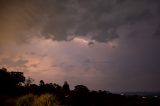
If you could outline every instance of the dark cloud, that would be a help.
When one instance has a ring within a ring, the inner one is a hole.
[[[160,25],[159,25],[153,35],[154,38],[158,38],[157,37],[159,38],[160,36]]]
[[[94,42],[89,42],[88,45],[90,46],[94,45]]]
[[[57,6],[53,8],[51,7],[53,11],[55,8],[60,11],[58,13],[50,12],[49,13],[50,15],[49,22],[44,28],[42,32],[47,37],[51,37],[56,40],[67,40],[68,36],[73,35],[75,36],[73,37],[79,36],[83,36],[88,37],[89,35],[91,39],[101,42],[105,42],[109,40],[114,39],[118,37],[118,35],[116,32],[117,28],[118,28],[122,25],[129,23],[133,24],[137,22],[144,21],[148,22],[147,21],[152,18],[151,7],[157,4],[150,4],[149,2],[145,1],[131,1],[133,0],[127,1],[123,1],[123,4],[119,3],[116,3],[116,1],[106,0],[108,1],[101,0],[91,1],[89,0],[83,1],[76,0],[74,1],[65,2],[65,6],[62,2],[57,2]]]
[[[30,70],[27,74],[33,75],[33,77],[55,81],[55,79],[60,80],[73,80],[70,82],[85,82],[94,88],[109,89],[117,91],[124,90],[128,91],[142,89],[148,91],[155,91],[160,89],[159,83],[160,67],[160,43],[159,39],[160,33],[160,0],[0,0],[0,60],[0,65],[8,64],[11,67],[21,67],[26,69],[24,70]],[[18,44],[12,45],[11,41],[18,43]],[[1,45],[8,45],[7,47],[2,48]],[[24,58],[16,57],[20,56]],[[21,44],[25,42],[22,46]]]
[[[9,36],[23,34],[19,32],[30,31],[33,29],[39,31],[44,37],[49,38],[56,40],[68,40],[69,36],[75,37],[80,36],[88,37],[94,40],[101,42],[105,42],[119,37],[118,33],[116,32],[119,27],[128,23],[133,24],[137,22],[143,21],[147,21],[157,14],[152,12],[159,9],[158,6],[159,1],[150,2],[150,0],[146,1],[142,1],[128,0],[130,1],[122,0],[95,0],[94,2],[91,0],[79,1],[81,0],[64,0],[60,1],[56,0],[45,0],[47,1],[40,0],[36,1],[18,0],[13,1],[9,0],[6,1],[2,0],[1,8],[1,16],[6,17],[1,20],[7,27],[10,26],[10,28],[8,28],[9,32],[15,32],[13,33],[6,33],[7,31],[3,32]],[[2,23],[1,29],[5,27]],[[157,7],[152,9],[151,7]],[[17,37],[21,39],[21,36]],[[9,22],[6,20],[9,19]],[[12,30],[14,27],[14,31]]]

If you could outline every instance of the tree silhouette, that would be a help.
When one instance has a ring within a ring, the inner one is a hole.
[[[89,93],[89,90],[86,86],[82,85],[79,85],[75,86],[75,87],[74,91],[81,94],[85,93]]]
[[[12,81],[14,85],[23,85],[21,84],[25,82],[25,77],[24,77],[22,72],[10,72],[10,74]]]
[[[1,68],[0,71],[0,83],[1,85],[0,90],[0,94],[12,94],[17,92],[20,85],[21,87],[22,83],[24,83],[25,79],[25,77],[24,77],[22,72],[8,72],[6,68]]]
[[[39,85],[40,86],[44,86],[45,84],[43,80],[40,80]]]
[[[101,91],[103,90],[95,91],[90,91],[86,86],[82,85],[76,85],[74,89],[75,90],[70,90],[70,89],[69,85],[67,81],[64,82],[63,86],[53,83],[46,83],[42,80],[41,79],[39,85],[33,84],[32,83],[34,80],[31,78],[30,77],[26,79],[25,78],[23,74],[23,72],[11,72],[6,70],[8,69],[4,68],[1,68],[0,71],[0,106],[14,106],[12,105],[7,105],[3,104],[6,102],[3,102],[9,98],[4,98],[6,99],[2,100],[1,97],[13,97],[21,95],[29,94],[31,93],[37,96],[37,95],[41,95],[45,93],[51,94],[55,95],[58,100],[60,100],[62,106],[160,106],[160,97],[146,97],[145,99],[140,96],[129,96],[117,94],[113,94],[107,91]]]
[[[68,83],[66,82],[68,81],[65,81],[62,88],[65,93],[66,93],[70,92],[70,88]]]
[[[25,86],[29,87],[33,82],[35,80],[29,77],[25,80]]]
[[[89,96],[90,91],[86,86],[82,85],[79,85],[75,86],[75,87],[72,94],[71,95],[71,103],[75,106],[86,106],[90,105],[90,94]]]

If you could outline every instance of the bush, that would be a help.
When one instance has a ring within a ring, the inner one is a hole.
[[[20,97],[17,101],[17,106],[32,106],[33,103],[35,99],[35,96],[31,94],[28,95],[27,95]]]
[[[36,99],[34,102],[32,106],[58,106],[58,102],[55,96],[54,96],[50,94],[44,94],[42,95],[37,98]]]
[[[50,94],[44,94],[39,96],[35,96],[31,94],[25,96],[23,96],[19,98],[17,102],[17,106],[58,106],[58,104],[59,104],[57,99],[56,96],[54,96]]]

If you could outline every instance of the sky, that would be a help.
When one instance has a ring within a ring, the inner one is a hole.
[[[52,82],[53,83],[63,84],[67,80],[73,90],[74,85],[80,84],[85,85],[92,90],[106,90],[115,92],[126,91],[160,91],[160,15],[160,0],[0,0],[0,67],[4,67],[11,71],[22,71],[26,77],[30,77],[34,79],[34,83],[38,83],[42,79],[48,83]]]

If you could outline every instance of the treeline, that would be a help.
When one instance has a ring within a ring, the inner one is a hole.
[[[61,86],[57,84],[53,83],[46,83],[42,80],[40,81],[38,85],[31,82],[33,82],[32,78],[25,78],[22,72],[10,72],[6,70],[8,69],[2,68],[0,70],[0,96],[19,96],[30,94],[37,95],[47,94],[51,94],[55,96],[60,103],[61,105],[70,106],[160,106],[160,98],[158,97],[149,97],[145,98],[140,96],[128,96],[117,94],[113,94],[108,91],[100,91],[102,90],[97,91],[93,91],[89,90],[86,86],[82,85],[76,85],[74,89],[72,90],[70,90],[69,84],[66,82]]]

